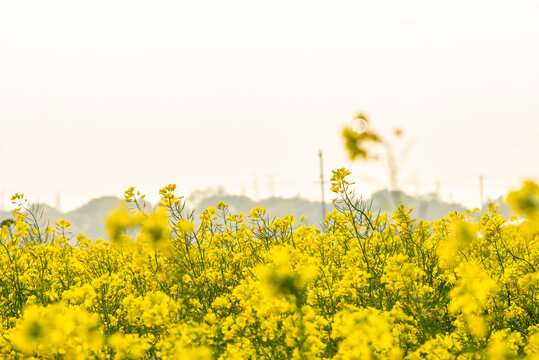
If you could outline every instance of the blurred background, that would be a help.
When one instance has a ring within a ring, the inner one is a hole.
[[[90,1],[2,1],[0,11],[0,212],[11,209],[9,199],[14,192],[24,193],[32,202],[47,203],[61,212],[75,211],[93,199],[105,196],[121,197],[125,189],[133,185],[155,203],[160,186],[177,183],[179,192],[197,203],[216,195],[245,197],[255,202],[275,198],[296,198],[315,203],[321,199],[319,150],[323,151],[324,186],[328,203],[330,170],[342,167],[351,169],[358,193],[368,197],[389,187],[388,167],[383,158],[369,162],[350,161],[344,147],[341,132],[360,110],[368,114],[373,128],[385,135],[398,126],[404,133],[390,144],[399,160],[398,184],[403,193],[469,208],[478,207],[518,187],[523,178],[539,178],[539,45],[539,2],[535,1],[300,1]]]

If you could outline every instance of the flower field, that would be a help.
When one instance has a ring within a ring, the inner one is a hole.
[[[108,240],[71,235],[68,221],[60,220],[52,227],[43,226],[22,195],[16,194],[12,199],[18,206],[11,220],[3,220],[0,232],[0,359],[519,359],[539,359],[539,186],[527,181],[520,190],[509,194],[508,201],[522,218],[504,219],[493,206],[484,215],[477,211],[454,213],[430,223],[413,217],[413,211],[400,205],[393,214],[378,214],[355,196],[345,168],[333,171],[332,186],[337,210],[328,213],[321,230],[291,216],[269,220],[260,206],[246,214],[234,214],[221,202],[197,215],[186,210],[184,200],[174,194],[174,184],[161,189],[162,200],[155,211],[144,211],[143,196],[131,188],[125,192],[126,206],[115,211],[107,220]]]

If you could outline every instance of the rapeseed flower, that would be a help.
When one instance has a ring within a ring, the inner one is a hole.
[[[126,200],[137,208],[119,207],[107,220],[108,239],[91,239],[80,233],[71,241],[68,220],[59,221],[56,227],[40,228],[32,222],[32,211],[20,193],[13,198],[19,206],[11,219],[0,224],[0,358],[11,359],[258,359],[501,359],[538,359],[539,277],[539,239],[534,219],[533,200],[535,186],[528,185],[511,197],[526,220],[507,221],[492,205],[481,217],[477,212],[457,213],[429,222],[414,218],[414,209],[399,205],[393,214],[376,214],[354,196],[348,169],[338,169],[333,172],[332,187],[339,197],[336,208],[328,213],[321,228],[296,223],[294,214],[269,220],[264,209],[256,206],[248,215],[236,214],[223,202],[202,211],[196,229],[173,184],[160,189],[161,205],[152,213],[145,213],[138,202],[143,196],[132,188],[125,191]]]

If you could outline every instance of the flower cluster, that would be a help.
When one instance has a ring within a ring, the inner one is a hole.
[[[321,228],[297,223],[293,215],[270,221],[264,209],[256,206],[249,214],[233,214],[223,201],[201,212],[199,217],[186,210],[183,198],[175,195],[175,184],[161,189],[161,204],[152,212],[145,212],[142,195],[133,188],[126,190],[126,204],[112,213],[107,221],[108,239],[90,239],[82,234],[72,235],[69,221],[59,220],[54,227],[42,228],[21,194],[12,197],[18,206],[11,220],[0,223],[0,359],[412,359],[539,359],[539,231],[537,185],[527,182],[522,189],[509,195],[509,200],[524,220],[504,219],[493,206],[486,212],[454,213],[432,222],[413,219],[413,211],[400,205],[393,214],[374,215],[363,202],[354,197],[346,169],[335,170],[331,185],[337,197],[334,211],[328,213]]]

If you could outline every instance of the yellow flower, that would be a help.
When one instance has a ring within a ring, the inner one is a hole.
[[[120,205],[118,208],[109,215],[106,221],[106,227],[109,238],[114,242],[118,242],[121,238],[121,234],[127,229],[141,224],[143,218],[138,212],[134,215],[129,213],[127,209],[124,205]]]
[[[126,202],[132,202],[135,195],[134,192],[134,187],[131,187],[126,190],[125,190],[124,194],[124,198]]]
[[[371,148],[372,146],[381,142],[379,135],[372,131],[368,130],[359,133],[355,131],[350,127],[344,127],[341,134],[345,141],[345,147],[351,160],[354,160],[359,157],[363,160],[366,160],[370,158],[376,158],[372,153]]]
[[[461,312],[465,314],[476,314],[480,313],[486,304],[489,298],[497,291],[498,287],[495,281],[488,277],[478,264],[472,263],[461,263],[455,270],[459,278],[455,287],[450,292],[451,301],[449,305],[449,311],[453,313]]]
[[[249,217],[252,221],[253,220],[263,217],[266,213],[266,209],[262,207],[258,206],[252,208],[248,215],[248,219]]]
[[[59,219],[55,224],[59,229],[68,229],[71,225],[71,223],[63,219]]]
[[[539,185],[529,179],[523,183],[521,190],[511,192],[507,197],[507,202],[517,214],[526,216],[530,220],[534,221],[539,225]]]
[[[17,350],[29,355],[34,354],[37,350],[48,358],[52,358],[57,354],[63,354],[65,359],[85,359],[100,350],[103,344],[103,337],[99,328],[98,316],[87,312],[80,308],[69,306],[61,302],[46,307],[31,305],[25,309],[23,318],[18,321],[11,335],[10,339]]]
[[[177,221],[176,227],[183,233],[190,233],[194,231],[194,224],[190,221],[185,219],[181,219]]]
[[[216,208],[219,210],[222,210],[228,208],[228,206],[225,202],[221,201],[220,201],[216,204]]]
[[[148,338],[140,337],[136,334],[129,334],[115,333],[108,339],[108,343],[115,352],[115,359],[123,360],[124,359],[143,359],[147,352],[151,347],[151,345]]]
[[[519,349],[523,344],[523,340],[521,334],[517,332],[512,332],[508,329],[504,329],[502,330],[496,331],[491,335],[487,349],[488,358],[492,360],[502,360],[514,358],[517,358]]]
[[[169,185],[162,188],[161,188],[159,192],[162,197],[161,198],[161,202],[160,200],[159,206],[166,208],[168,208],[172,206],[173,205],[178,203],[180,199],[175,196],[174,192],[176,188],[176,184],[169,184]]]
[[[11,202],[14,204],[15,204],[19,201],[25,200],[24,199],[24,195],[19,193],[15,193],[11,198]]]
[[[235,214],[222,202],[201,212],[198,232],[173,194],[173,184],[161,189],[162,204],[153,214],[130,213],[124,205],[111,214],[106,224],[111,241],[77,235],[77,246],[62,246],[68,239],[55,233],[54,226],[40,233],[46,240],[37,245],[32,241],[33,221],[25,201],[10,220],[1,221],[0,228],[0,359],[215,359],[382,359],[439,360],[483,358],[500,359],[526,358],[539,360],[539,329],[536,325],[539,277],[539,235],[532,227],[533,185],[513,199],[528,218],[509,222],[492,207],[481,217],[478,212],[452,213],[447,217],[427,222],[411,218],[411,209],[400,205],[393,214],[376,215],[355,205],[346,168],[333,172],[332,185],[341,196],[339,201],[353,201],[328,213],[322,227],[295,225],[293,214],[269,221],[262,207],[255,207],[249,214],[253,221],[243,221],[244,214]],[[137,202],[140,195],[132,187],[125,192],[126,198]],[[125,230],[135,226],[139,234],[134,242]],[[56,227],[67,230],[68,221],[60,220]],[[180,241],[188,232],[193,241]]]
[[[141,229],[140,238],[144,244],[148,244],[156,249],[163,249],[165,250],[169,248],[171,239],[170,235],[169,222],[167,212],[164,208],[158,208],[154,213],[143,221]]]
[[[354,184],[347,181],[346,178],[348,175],[352,175],[350,171],[344,168],[340,168],[332,171],[332,176],[330,180],[331,186],[331,191],[335,193],[340,193],[346,190],[348,186]]]

